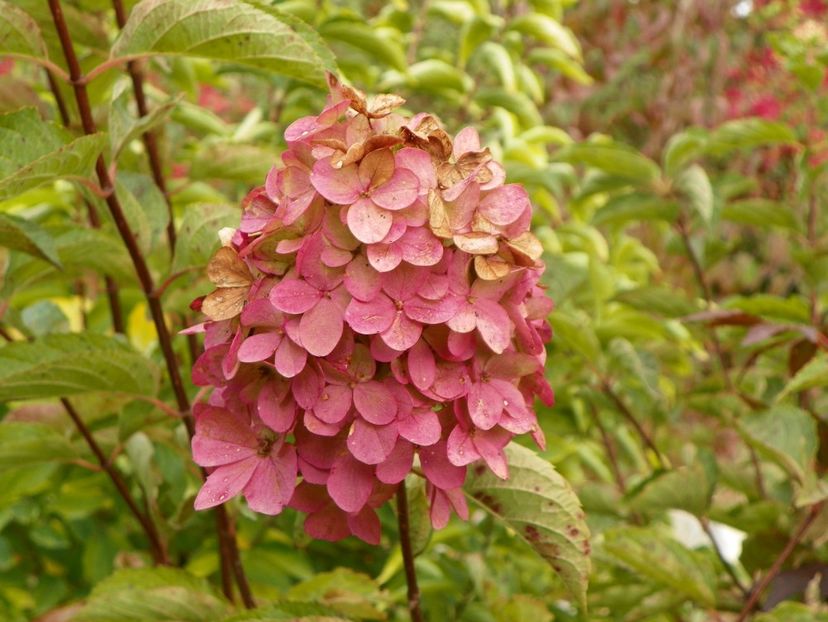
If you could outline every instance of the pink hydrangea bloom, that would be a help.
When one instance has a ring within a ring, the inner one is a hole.
[[[553,394],[543,375],[551,303],[540,284],[540,245],[530,232],[531,206],[525,189],[505,182],[504,168],[493,160],[474,129],[466,127],[452,140],[433,116],[422,114],[409,118],[394,111],[403,101],[391,95],[370,99],[331,78],[330,102],[320,115],[298,119],[284,132],[288,148],[265,182],[245,198],[239,230],[211,262],[208,271],[218,290],[208,298],[207,321],[188,331],[205,333],[205,350],[192,369],[195,384],[212,388],[208,404],[197,404],[193,456],[210,474],[196,500],[196,509],[209,508],[242,493],[252,510],[275,515],[288,505],[307,514],[305,528],[312,537],[332,540],[354,535],[370,543],[380,542],[380,524],[376,513],[412,470],[425,477],[432,524],[440,529],[453,512],[466,519],[468,511],[462,489],[468,464],[483,463],[501,478],[509,477],[504,448],[516,434],[530,433],[541,447],[545,443],[532,406],[536,396],[551,404]]]

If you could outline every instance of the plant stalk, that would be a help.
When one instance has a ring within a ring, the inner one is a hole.
[[[113,184],[102,156],[96,160],[96,171],[100,186],[107,191],[105,199],[114,222],[131,258],[151,314],[179,410],[185,415],[184,421],[191,438],[194,433],[194,424],[190,412],[190,405],[178,366],[169,330],[166,325],[163,312],[150,271],[135,237],[128,224],[121,205],[113,189]],[[85,83],[71,37],[62,10],[60,0],[48,0],[53,20],[69,70],[70,79],[81,118],[83,130],[87,134],[93,134],[97,132]],[[225,546],[220,548],[220,552],[226,552],[233,557],[230,563],[238,577],[244,575],[235,540],[229,541],[233,534],[231,529],[219,528],[217,536],[225,539]],[[230,524],[225,507],[221,506],[216,509],[218,525]],[[240,583],[240,589],[247,584],[245,577]]]
[[[396,496],[400,544],[403,559],[407,585],[408,607],[412,622],[423,622],[420,606],[420,594],[417,580],[410,535],[410,523],[406,488],[404,481],[399,484]]]
[[[74,407],[67,398],[60,398],[61,403],[77,429],[83,437],[87,445],[95,456],[101,468],[108,476],[133,515],[139,522],[150,544],[151,551],[156,564],[163,565],[171,565],[165,544],[162,539],[155,524],[149,515],[142,512],[132,496],[126,483],[101,449],[91,432]]]

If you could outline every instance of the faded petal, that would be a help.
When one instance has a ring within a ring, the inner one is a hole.
[[[516,221],[527,209],[531,210],[529,198],[525,189],[520,184],[507,184],[493,190],[483,197],[479,205],[479,210],[482,215],[493,224],[500,226],[506,226]]]
[[[371,198],[378,206],[388,210],[399,210],[410,206],[417,198],[419,191],[419,182],[417,176],[409,170],[402,168],[397,168],[394,172],[392,177],[388,181],[371,192]]]
[[[380,243],[392,227],[392,214],[378,206],[371,200],[366,198],[361,198],[350,206],[347,213],[347,223],[350,230],[357,239],[366,244]]]
[[[367,251],[368,260],[373,268],[380,272],[389,272],[398,266],[402,260],[403,256],[403,250],[396,244],[387,244],[379,243],[368,246]]]
[[[443,255],[444,247],[440,241],[431,231],[424,227],[408,228],[398,243],[402,257],[405,261],[413,265],[420,266],[432,266],[439,263]]]
[[[330,162],[330,158],[326,158],[316,162],[310,176],[310,180],[314,188],[326,199],[334,204],[343,205],[351,204],[359,198],[361,192],[365,189],[360,181],[358,173],[358,167],[354,165],[345,166],[340,169],[334,169]]]

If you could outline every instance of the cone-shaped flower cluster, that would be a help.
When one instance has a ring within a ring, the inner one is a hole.
[[[376,511],[414,468],[425,477],[434,527],[444,526],[452,510],[466,518],[467,508],[461,489],[468,465],[480,460],[501,478],[509,475],[503,449],[515,434],[531,433],[540,446],[544,441],[533,411],[534,396],[553,400],[543,372],[551,302],[538,285],[540,246],[529,230],[532,207],[522,186],[504,183],[504,170],[480,144],[476,130],[465,128],[452,140],[432,115],[403,116],[393,111],[404,102],[393,95],[370,99],[330,77],[331,97],[321,115],[296,120],[285,132],[288,149],[262,186],[246,197],[240,227],[211,260],[207,273],[217,289],[198,303],[210,320],[189,331],[205,331],[205,351],[192,369],[195,384],[214,388],[207,403],[195,406],[194,460],[211,472],[196,500],[196,509],[212,507],[242,493],[252,510],[275,515],[288,505],[308,514],[304,527],[315,538],[338,539],[352,534],[375,544],[381,535]]]

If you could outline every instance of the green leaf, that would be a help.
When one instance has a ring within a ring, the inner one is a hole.
[[[509,53],[503,45],[491,41],[485,43],[481,46],[480,53],[487,65],[491,68],[503,87],[508,92],[514,92],[517,88],[517,81],[514,64]]]
[[[281,603],[232,615],[221,620],[221,622],[267,622],[276,621],[299,622],[349,622],[349,619],[338,616],[336,610],[332,608],[313,603],[292,602]]]
[[[124,77],[114,84],[109,106],[109,121],[108,128],[109,136],[110,156],[112,160],[117,159],[121,152],[129,143],[166,120],[178,104],[183,95],[179,95],[153,107],[145,117],[138,117],[134,107],[134,98],[131,82],[128,78]]]
[[[817,439],[816,422],[810,414],[799,408],[788,405],[778,405],[763,412],[745,417],[737,421],[737,427],[752,445],[780,465],[801,483],[805,480],[806,474],[810,469],[817,447]]]
[[[800,229],[801,227],[794,210],[784,203],[757,197],[730,202],[724,205],[721,212],[721,218],[727,221],[747,225],[763,227],[778,227],[795,231]]]
[[[12,468],[58,461],[66,461],[75,458],[78,454],[67,439],[51,427],[38,423],[16,422],[2,422],[0,426],[0,469],[4,470]]]
[[[639,184],[648,184],[658,178],[660,174],[660,170],[657,164],[642,154],[630,148],[615,144],[581,143],[567,147],[557,152],[555,160],[586,165],[600,170],[611,175],[628,179]]]
[[[476,16],[463,24],[461,31],[458,53],[458,65],[464,69],[468,61],[475,52],[480,49],[481,45],[490,39],[495,27],[491,20]]]
[[[512,443],[505,450],[509,464],[509,480],[501,480],[483,466],[472,469],[464,487],[466,494],[494,516],[513,529],[550,564],[582,608],[586,606],[586,591],[590,568],[589,530],[578,499],[568,482],[546,461],[527,448]]]
[[[809,389],[828,386],[828,355],[822,353],[813,358],[797,372],[795,376],[788,382],[776,398],[777,403],[792,395]]]
[[[3,146],[3,151],[0,155],[0,200],[14,196],[39,185],[62,178],[87,177],[97,157],[103,149],[106,137],[101,134],[81,137],[67,143],[67,135],[61,130],[41,120],[34,108],[26,108],[11,113],[0,115],[0,142]]]
[[[713,216],[714,202],[713,188],[706,173],[701,166],[694,164],[680,173],[676,179],[676,187],[686,198],[691,208],[698,213],[704,223],[709,226]]]
[[[139,244],[142,251],[146,254],[150,253],[163,235],[169,221],[169,211],[164,196],[149,176],[141,174],[122,171],[118,175],[116,183],[116,192],[128,222]]]
[[[698,306],[692,302],[682,290],[656,286],[643,286],[617,293],[613,298],[638,310],[657,314],[670,318],[682,317],[690,314],[698,310]]]
[[[407,476],[405,483],[407,492],[409,515],[409,522],[411,546],[414,556],[419,555],[425,550],[429,543],[433,531],[430,518],[429,505],[424,480],[417,476]]]
[[[383,37],[372,27],[362,22],[342,19],[324,23],[319,29],[320,36],[329,41],[340,41],[351,45],[369,54],[371,58],[379,61],[401,72],[405,72],[408,66],[404,52],[400,44],[401,38]]]
[[[40,58],[48,57],[47,50],[37,23],[33,18],[20,8],[5,0],[0,0],[0,54],[17,54]]]
[[[689,598],[706,607],[714,607],[716,602],[714,587],[711,583],[711,578],[692,553],[678,542],[651,529],[632,527],[622,527],[605,532],[603,547],[608,554],[640,575]]]
[[[715,483],[701,464],[696,463],[691,466],[685,466],[669,471],[662,471],[656,474],[642,485],[630,499],[631,509],[647,512],[657,512],[672,509],[680,509],[701,517],[706,511],[710,503]]]
[[[180,229],[172,269],[175,272],[194,266],[206,266],[209,259],[219,245],[218,231],[225,227],[238,226],[240,215],[239,209],[233,206],[221,204],[194,204],[187,207]]]
[[[665,173],[669,176],[674,176],[691,161],[701,155],[708,140],[706,135],[703,131],[696,129],[692,129],[673,135],[668,141],[663,154],[663,160]]]
[[[183,55],[235,62],[271,71],[302,81],[324,86],[324,70],[336,71],[333,56],[316,33],[302,21],[265,4],[250,0],[144,0],[134,7],[128,21],[111,50],[111,58],[136,58],[153,55]]]
[[[780,603],[770,612],[758,614],[754,619],[754,622],[828,622],[828,613],[824,612],[820,613],[812,610],[812,608],[805,604],[787,601]]]
[[[465,73],[440,59],[428,59],[416,63],[410,66],[407,71],[409,88],[432,92],[438,92],[446,90],[451,90],[463,93],[466,89]]]
[[[95,391],[106,391],[138,395],[154,395],[158,376],[157,369],[154,364],[118,339],[88,333],[79,334],[52,335],[30,342],[14,342],[0,348],[0,401],[35,399],[64,396]]]
[[[756,118],[745,118],[729,121],[721,125],[712,132],[706,150],[710,154],[718,156],[724,156],[735,150],[748,149],[770,146],[796,143],[796,136],[793,130],[784,123]]]
[[[333,571],[318,573],[313,577],[294,586],[286,593],[288,600],[311,602],[323,605],[334,610],[340,615],[361,619],[376,620],[384,620],[386,615],[376,607],[383,598],[382,592],[370,577],[346,568],[338,568]]]
[[[528,59],[530,63],[535,63],[544,65],[579,84],[588,85],[593,83],[593,78],[586,72],[581,64],[557,49],[549,48],[536,48],[529,53]]]
[[[180,569],[157,567],[156,568],[122,569],[97,585],[82,610],[71,619],[77,622],[146,622],[150,620],[157,622],[213,622],[226,616],[230,609],[229,604],[215,596],[206,580],[198,578]]]
[[[573,58],[580,60],[581,56],[580,44],[572,32],[557,21],[545,15],[538,13],[529,13],[513,19],[509,24],[508,29],[532,36],[542,41],[551,47],[556,48]]]
[[[49,234],[34,223],[8,214],[0,214],[0,246],[20,251],[49,262],[59,269],[61,265],[54,242]]]
[[[679,209],[677,203],[653,195],[636,192],[630,192],[613,197],[594,213],[591,223],[595,226],[608,225],[622,226],[631,222],[646,221],[662,221],[673,222],[677,216]]]
[[[543,120],[537,108],[530,98],[525,93],[519,92],[509,93],[501,89],[487,88],[480,88],[474,96],[475,102],[484,108],[496,106],[502,108],[515,115],[523,128],[527,129],[538,126],[543,124]]]
[[[265,178],[277,157],[273,151],[254,145],[230,143],[212,143],[200,149],[194,158],[190,172],[191,179],[203,179],[212,181],[218,179],[241,182],[247,184],[260,184]]]
[[[600,358],[602,349],[589,319],[583,312],[573,314],[560,310],[556,310],[550,315],[549,320],[557,337],[554,343],[574,350],[589,362],[596,363]]]

